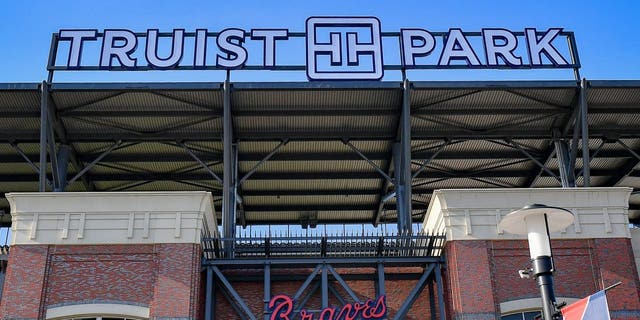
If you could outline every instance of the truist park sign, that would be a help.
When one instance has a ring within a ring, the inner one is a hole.
[[[577,70],[580,66],[573,33],[565,31],[561,28],[512,30],[489,28],[468,32],[454,27],[443,33],[419,28],[403,28],[396,32],[382,32],[379,19],[372,17],[311,17],[306,20],[306,32],[293,32],[287,29],[252,29],[228,28],[220,31],[175,29],[171,32],[160,32],[157,28],[139,32],[122,29],[64,29],[53,35],[48,67],[48,71],[83,70],[117,70],[121,71],[168,70],[272,70],[305,71],[309,80],[381,80],[386,70],[433,69],[510,69],[565,68]]]

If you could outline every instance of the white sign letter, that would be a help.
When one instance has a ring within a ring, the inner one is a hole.
[[[401,38],[402,61],[402,65],[406,67],[415,66],[415,57],[423,57],[429,55],[435,47],[435,39],[432,34],[425,30],[421,29],[401,29],[401,33],[400,40]],[[415,44],[418,40],[419,44]]]
[[[201,68],[205,67],[206,61],[207,34],[207,29],[196,29],[195,45],[194,58],[194,62],[193,66],[197,68]]]
[[[174,29],[173,33],[172,42],[171,53],[168,58],[162,58],[158,57],[158,33],[159,33],[158,29],[148,29],[147,34],[146,49],[145,53],[148,64],[153,68],[158,69],[164,69],[171,68],[179,64],[183,55],[184,31],[183,29]]]
[[[480,66],[481,64],[477,56],[466,38],[463,34],[461,29],[454,28],[456,29],[450,29],[447,40],[438,64],[441,66],[449,66],[452,59],[455,60],[465,60],[468,66]]]
[[[251,39],[263,40],[263,66],[267,67],[271,67],[275,66],[275,57],[276,55],[275,40],[288,40],[288,29],[252,29],[251,34]]]
[[[131,54],[136,50],[137,44],[137,39],[134,33],[128,30],[110,29],[105,29],[104,31],[102,48],[99,67],[103,69],[110,69],[112,66],[111,62],[113,57],[117,58],[121,66],[129,68],[135,68],[137,63],[137,58],[131,58]],[[124,42],[120,45],[116,45],[116,42]]]
[[[221,51],[227,55],[227,58],[218,54],[216,60],[217,65],[228,69],[241,67],[247,62],[247,51],[242,45],[244,42],[244,30],[240,29],[225,29],[217,36],[217,44]],[[232,41],[236,41],[238,43],[233,43]]]
[[[535,28],[526,28],[525,32],[527,40],[527,45],[530,58],[530,64],[533,66],[539,66],[543,65],[541,59],[541,54],[544,54],[555,66],[565,66],[569,64],[553,45],[552,42],[562,30],[562,28],[551,28],[544,34],[542,38],[538,39]]]
[[[517,47],[518,42],[516,36],[508,30],[502,29],[488,29],[482,29],[482,31],[487,63],[490,66],[498,66],[498,56],[510,66],[522,66],[522,60],[520,57],[516,57],[513,52]],[[504,42],[501,44],[496,43],[496,39]]]
[[[80,66],[82,50],[83,41],[88,40],[96,40],[97,30],[60,30],[59,35],[60,40],[71,40],[68,59],[67,63],[67,67],[76,68]]]

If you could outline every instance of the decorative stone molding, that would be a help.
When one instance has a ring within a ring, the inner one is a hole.
[[[565,208],[571,210],[576,218],[574,223],[563,231],[552,234],[552,238],[565,239],[614,238],[630,238],[628,215],[628,204],[631,188],[623,187],[612,188],[563,188],[499,189],[462,189],[436,190],[433,195],[422,227],[427,231],[446,232],[447,240],[471,240],[526,239],[526,235],[507,234],[498,228],[498,223],[505,215],[526,205],[536,203]]]
[[[200,243],[202,234],[217,234],[217,226],[211,193],[205,192],[42,192],[40,193],[10,193],[5,196],[11,205],[12,223],[11,245],[22,244],[140,244],[163,243]]]
[[[121,304],[98,303],[96,304],[80,304],[48,308],[46,312],[46,320],[60,319],[72,317],[103,316],[108,315],[114,317],[120,317],[144,319],[149,319],[149,308],[147,307]]]

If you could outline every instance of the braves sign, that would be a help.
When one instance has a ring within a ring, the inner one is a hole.
[[[138,33],[124,29],[64,29],[54,34],[48,70],[227,70],[236,69],[259,70],[305,70],[309,80],[381,80],[385,70],[482,68],[490,69],[580,68],[573,34],[560,28],[545,29],[525,28],[521,31],[513,31],[501,28],[485,28],[479,31],[466,32],[458,28],[452,28],[445,32],[434,32],[420,28],[403,28],[398,32],[381,32],[381,22],[376,17],[309,17],[306,22],[306,31],[302,33],[280,28],[246,30],[239,28],[228,28],[215,33],[205,29],[187,30],[175,29],[171,32],[160,32],[157,28]],[[290,50],[277,51],[294,39],[304,39],[306,51],[305,65],[291,65],[283,62],[296,54]],[[385,63],[384,53],[393,47],[400,49],[393,56],[397,63]],[[83,52],[89,45],[93,54]]]
[[[271,312],[270,320],[290,320],[298,317],[302,320],[344,320],[367,319],[372,319],[374,320],[386,318],[386,299],[384,295],[379,297],[375,300],[369,299],[362,303],[347,304],[339,308],[325,308],[316,314],[307,311],[303,309],[297,313],[293,313],[294,301],[289,297],[285,295],[276,295],[270,301],[268,306]]]

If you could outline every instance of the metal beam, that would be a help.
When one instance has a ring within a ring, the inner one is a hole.
[[[321,285],[321,306],[324,310],[324,308],[328,308],[329,304],[328,289],[328,268],[327,264],[322,264]]]
[[[128,173],[101,173],[87,174],[90,178],[96,181],[199,181],[203,180],[210,181],[212,177],[207,173],[170,173],[148,172]],[[370,179],[374,180],[380,177],[376,173],[372,172],[317,173],[305,172],[284,172],[280,173],[258,173],[254,174],[253,179],[258,180],[295,180],[299,179],[308,180],[327,180]],[[429,173],[429,175],[420,175],[417,179],[460,178],[496,178],[525,177],[530,176],[530,170],[514,169],[496,169],[496,170],[465,172],[444,172],[434,171]],[[32,174],[4,174],[0,176],[0,182],[35,182],[36,180]],[[616,169],[596,169],[591,171],[591,176],[610,176],[616,172]],[[557,177],[557,170],[552,170],[553,176]],[[547,173],[542,176],[549,176]]]
[[[231,109],[231,86],[228,78],[224,83],[223,89],[224,93],[223,112],[223,201],[223,212],[222,216],[223,234],[224,238],[232,238],[235,236],[236,218],[235,214],[236,208],[236,203],[234,198],[235,194],[235,190],[231,190],[235,184],[232,180],[233,176],[233,165],[232,161],[234,160],[232,147],[233,137],[233,127]],[[224,244],[224,249],[227,257],[233,257],[233,242]],[[192,179],[183,179],[187,181]]]
[[[88,142],[96,143],[116,140],[133,141],[173,142],[177,141],[208,141],[217,142],[221,139],[210,131],[200,131],[190,130],[186,132],[168,132],[157,134],[135,134],[127,132],[108,132],[109,134],[94,132],[79,132],[69,136],[69,142],[75,143]],[[453,129],[441,130],[417,131],[412,132],[412,140],[441,140],[446,139],[481,140],[510,138],[515,139],[552,139],[551,133],[548,128],[543,129],[519,130],[511,129],[485,133],[461,131]],[[592,128],[589,133],[591,138],[605,138],[613,135],[623,138],[640,138],[640,131],[630,127],[622,128],[615,126]],[[344,138],[344,133],[327,128],[324,132],[320,130],[296,133],[295,141],[322,141],[339,140]],[[292,134],[286,131],[260,132],[247,132],[238,133],[235,138],[247,142],[281,141],[282,137]],[[387,132],[374,132],[370,130],[349,132],[349,140],[354,141],[395,141],[396,136]],[[18,132],[14,131],[0,130],[0,140],[8,140],[12,139],[26,143],[38,143],[38,130],[24,131]]]
[[[580,119],[582,135],[582,147],[583,169],[583,187],[591,187],[590,177],[591,179],[589,160],[590,159],[589,152],[589,139],[588,116],[587,89],[588,85],[587,80],[583,78],[581,82],[580,91]]]
[[[270,264],[265,264],[264,267],[264,278],[263,282],[264,290],[264,314],[263,319],[265,320],[269,320],[270,316],[269,303],[271,299],[271,268]]]
[[[628,177],[633,173],[635,168],[640,162],[640,151],[637,152],[631,148],[625,143],[618,139],[617,143],[621,145],[627,152],[634,157],[628,160],[618,169],[616,174],[612,175],[610,179],[605,183],[605,186],[618,186],[624,179]]]
[[[337,272],[331,265],[327,265],[327,268],[332,275],[355,302],[361,302],[360,298],[358,297],[348,285],[345,281]]]
[[[423,290],[427,283],[429,277],[436,266],[436,264],[430,264],[425,270],[423,274],[409,294],[403,303],[398,310],[393,320],[401,320],[405,318],[408,312],[415,302],[420,294]]]
[[[398,232],[402,234],[411,234],[412,208],[412,193],[411,184],[412,180],[411,169],[411,107],[410,103],[411,85],[407,79],[403,80],[403,92],[401,118],[400,124],[401,130],[399,149],[396,155],[400,154],[400,166],[395,167],[400,170],[395,172],[396,178],[395,182],[396,186],[396,197],[399,209],[398,216]]]
[[[47,94],[50,107],[48,111],[50,124],[55,132],[59,140],[63,146],[68,146],[68,159],[74,167],[76,171],[81,171],[84,167],[81,161],[77,157],[77,153],[73,145],[69,140],[67,131],[62,122],[57,115],[58,109],[51,95],[51,91],[48,90]],[[84,186],[86,191],[93,191],[96,189],[94,183],[90,181],[87,177],[83,175],[80,178]],[[70,183],[68,182],[63,186],[62,191]]]
[[[40,172],[40,168],[34,164],[31,160],[24,152],[14,141],[9,141],[10,146],[21,156],[25,163],[26,162],[39,176]],[[45,177],[47,185],[48,185],[53,188],[53,186],[50,180]]]
[[[205,320],[210,320],[214,319],[215,309],[213,302],[213,298],[214,294],[213,289],[213,271],[211,266],[206,268],[206,282],[205,305]]]
[[[96,164],[101,161],[104,157],[122,144],[122,140],[120,140],[116,142],[106,150],[99,156],[86,166],[72,178],[68,181],[69,184],[73,183],[76,180],[82,176],[87,172]]]
[[[41,93],[40,110],[40,141],[39,139],[40,146],[39,165],[41,169],[39,172],[39,191],[42,192],[46,191],[46,184],[47,176],[46,178],[47,155],[47,143],[48,137],[47,133],[48,119],[48,85],[46,81],[43,81],[40,88]]]
[[[393,179],[376,164],[370,159],[365,156],[361,151],[348,141],[348,139],[342,139],[343,144],[347,145],[350,148],[364,160],[372,167],[389,182],[393,182]]]
[[[293,297],[293,301],[299,300],[302,295],[311,282],[315,279],[316,275],[321,271],[321,267],[323,267],[319,264],[317,264],[315,268],[311,273],[306,279],[301,286],[297,291]]]
[[[192,159],[196,160],[200,165],[203,168],[217,181],[222,184],[223,184],[223,180],[206,164],[191,150],[182,142],[178,141],[179,142],[175,142],[186,151]]]
[[[442,276],[442,264],[438,264],[438,265],[435,270],[435,274],[438,296],[438,306],[440,318],[440,320],[446,320],[447,318],[447,312],[445,304],[444,290],[444,286]]]
[[[240,307],[243,313],[247,315],[249,319],[253,320],[257,320],[252,311],[244,301],[240,295],[238,294],[231,284],[222,273],[217,266],[211,266],[211,268],[220,282],[221,282],[223,286],[227,291],[233,298]]]
[[[284,138],[281,143],[277,146],[267,155],[262,159],[252,168],[246,173],[242,177],[237,184],[237,186],[239,186],[258,170],[258,168],[272,157],[283,147],[289,142],[289,138]]]
[[[512,145],[522,153],[525,155],[546,172],[546,173],[555,178],[559,181],[562,180],[556,174],[549,169],[542,163],[528,152],[521,147],[521,146],[510,139],[505,139],[506,142],[511,144]]]

